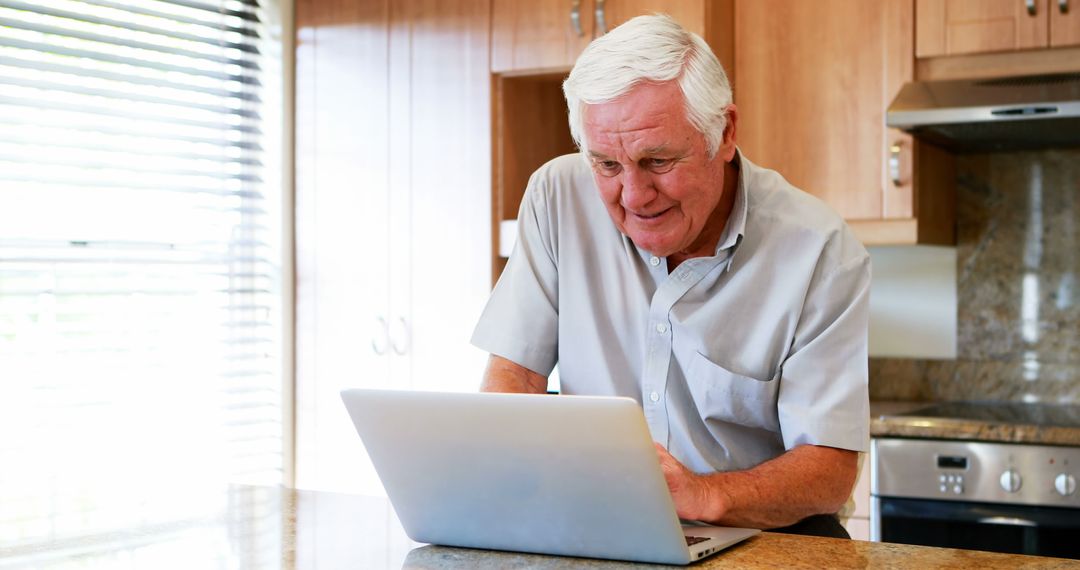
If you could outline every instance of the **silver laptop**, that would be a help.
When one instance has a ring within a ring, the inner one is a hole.
[[[629,398],[506,394],[347,390],[341,396],[407,535],[417,542],[476,548],[683,565],[696,561],[760,532],[756,529],[684,525],[678,519],[640,406]]]

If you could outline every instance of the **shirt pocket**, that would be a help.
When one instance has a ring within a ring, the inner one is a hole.
[[[777,432],[779,428],[777,408],[777,380],[765,381],[734,373],[711,361],[700,353],[695,353],[687,370],[687,382],[693,399],[703,420],[707,423],[718,421]]]

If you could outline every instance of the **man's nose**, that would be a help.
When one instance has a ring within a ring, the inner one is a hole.
[[[628,168],[623,171],[621,201],[624,208],[634,211],[640,211],[655,199],[657,193],[653,185],[651,177],[646,170],[638,168]]]

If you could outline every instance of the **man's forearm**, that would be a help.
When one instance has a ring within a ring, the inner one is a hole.
[[[547,378],[513,362],[491,354],[480,389],[485,392],[545,393],[547,389]]]
[[[692,476],[695,481],[687,486],[695,489],[686,494],[690,497],[697,496],[700,500],[687,502],[679,516],[729,526],[775,528],[791,525],[811,515],[835,513],[843,506],[851,492],[857,475],[857,452],[821,446],[805,445],[793,449],[778,457],[748,470]],[[693,509],[696,502],[698,510]]]

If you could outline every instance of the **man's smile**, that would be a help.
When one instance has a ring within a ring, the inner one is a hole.
[[[629,211],[628,212],[635,220],[646,223],[655,222],[659,220],[663,216],[672,210],[673,207],[669,207],[657,212],[649,214],[647,213],[641,213]]]

